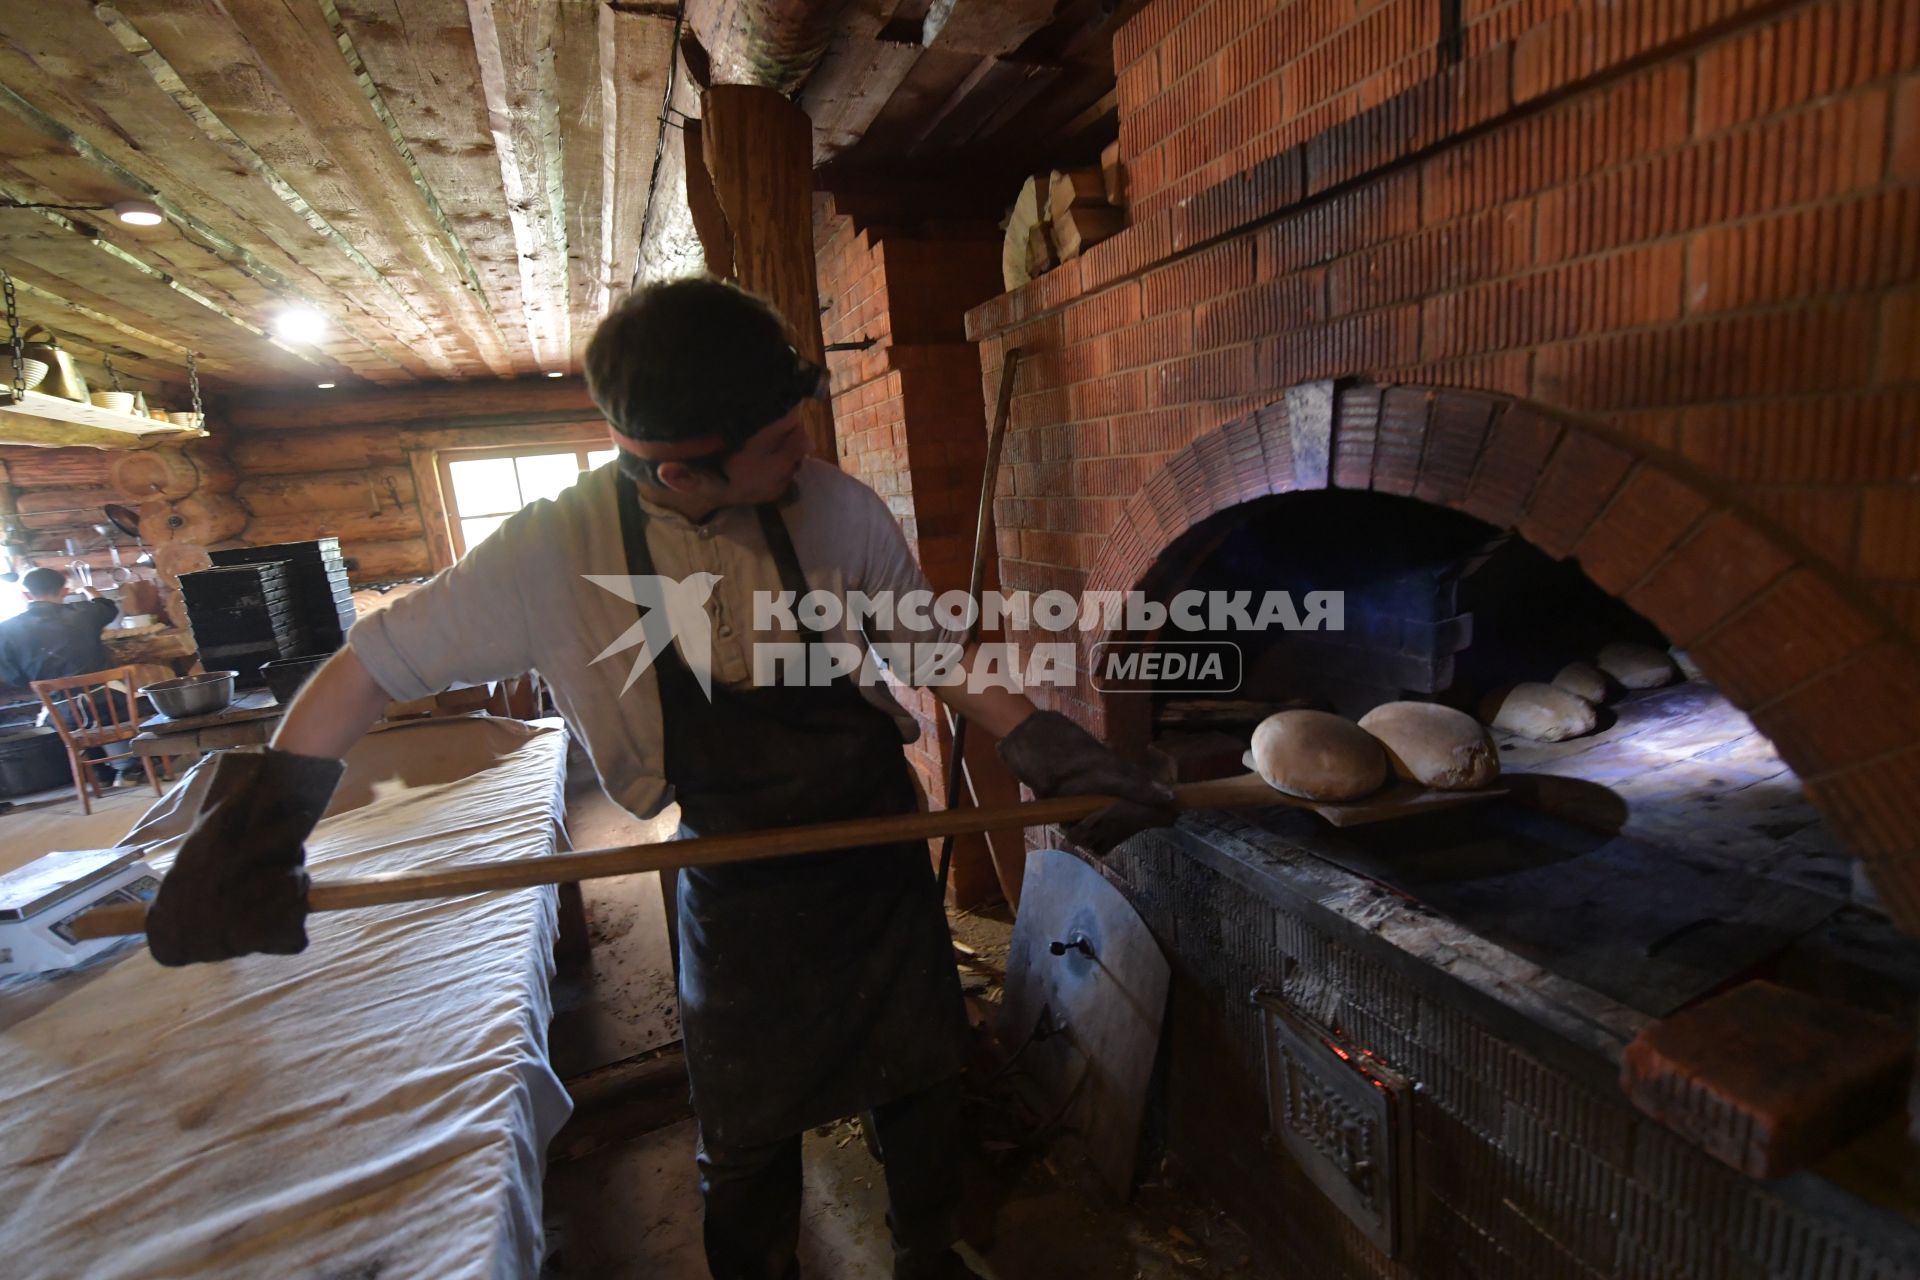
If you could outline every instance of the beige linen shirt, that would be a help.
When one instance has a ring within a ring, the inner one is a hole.
[[[348,644],[381,688],[396,701],[429,696],[455,683],[502,679],[536,669],[551,686],[557,707],[587,749],[608,795],[632,813],[648,818],[667,803],[660,702],[652,667],[622,693],[638,649],[594,660],[639,617],[635,604],[588,580],[588,575],[628,575],[617,504],[618,468],[608,463],[553,500],[531,503],[426,585],[356,623]],[[755,643],[796,643],[801,636],[780,628],[756,633],[754,594],[781,592],[779,576],[753,507],[724,508],[699,525],[671,511],[643,501],[655,573],[681,580],[700,570],[719,575],[708,601],[714,682],[737,687],[752,683]],[[808,459],[796,478],[797,495],[782,511],[809,588],[834,594],[926,591],[926,581],[885,502],[864,484],[822,461]],[[869,637],[849,628],[844,616],[838,625],[821,629],[826,641],[942,643],[959,639],[956,633],[894,631]],[[861,690],[900,724],[903,743],[917,737],[917,725],[881,682]]]

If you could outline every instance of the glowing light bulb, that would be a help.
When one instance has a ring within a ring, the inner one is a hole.
[[[282,341],[311,345],[321,340],[327,332],[328,322],[320,312],[310,307],[295,307],[282,312],[273,321],[273,331]]]

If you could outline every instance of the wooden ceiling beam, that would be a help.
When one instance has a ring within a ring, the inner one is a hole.
[[[305,382],[337,379],[337,371],[330,363],[318,364],[268,343],[259,336],[198,306],[165,284],[127,272],[104,281],[85,246],[65,246],[37,237],[18,238],[8,233],[0,219],[0,266],[48,300],[63,300],[87,309],[96,320],[108,319],[130,341],[146,344],[156,359],[184,359],[185,350],[198,351],[208,373],[230,376],[251,364],[287,379]]]
[[[189,322],[218,320],[236,326],[254,339],[274,347],[326,377],[341,377],[342,367],[322,353],[286,344],[231,310],[228,305],[99,234],[92,225],[77,223],[59,212],[48,210],[0,210],[0,241],[17,253],[80,284],[105,290],[103,294],[119,297],[123,286],[137,282],[142,287],[160,286],[209,314],[202,316],[184,308],[146,313],[160,322],[185,316]],[[230,336],[216,324],[207,323],[194,329],[199,335],[211,331],[217,341]]]
[[[464,0],[320,0],[331,5],[393,125],[404,138],[418,172],[464,246],[473,276],[490,300],[496,322],[520,358],[515,367],[526,373],[538,367],[526,321],[518,249],[504,212],[506,205],[486,103],[478,90],[480,69]]]
[[[256,279],[286,302],[313,301],[353,331],[360,341],[413,376],[434,376],[436,370],[418,353],[430,340],[422,325],[381,292],[364,290],[365,278],[247,171],[217,149],[98,21],[49,22],[40,0],[0,0],[0,30],[32,36],[0,42],[0,108],[28,130],[58,140],[111,178],[142,192],[196,241]]]
[[[319,8],[263,0],[124,0],[94,11],[126,50],[137,57],[159,86],[228,157],[254,174],[285,204],[424,325],[432,347],[424,354],[448,376],[462,376],[479,364],[497,374],[512,371],[503,340],[482,299],[469,293],[456,253],[415,182],[412,170],[366,97]]]
[[[668,72],[678,54],[673,42],[673,19],[656,13],[618,10],[609,5],[601,10],[601,22],[611,25],[612,76],[603,86],[606,148],[611,152],[611,199],[606,205],[608,259],[604,268],[609,285],[609,299],[625,294],[632,286],[638,268],[644,219],[662,125],[661,117]]]
[[[494,138],[502,188],[519,258],[526,327],[541,366],[561,369],[571,356],[564,146],[561,133],[554,44],[560,13],[552,0],[466,0],[478,62],[480,82]]]
[[[541,377],[485,383],[430,383],[410,387],[331,392],[246,390],[224,397],[220,422],[233,430],[250,432],[320,430],[353,427],[412,428],[489,415],[546,416],[548,420],[568,419],[604,425],[581,377],[554,379]]]
[[[804,88],[799,102],[814,121],[814,157],[817,168],[858,142],[922,55],[920,44],[894,41],[883,36],[886,15],[863,4],[848,7],[833,41]]]
[[[611,6],[567,4],[561,8],[556,55],[565,185],[569,307],[572,318],[569,335],[569,366],[580,370],[595,318],[605,313],[612,288],[609,266],[613,255],[613,207],[617,199],[615,138],[608,122],[618,109],[615,44],[615,14]]]

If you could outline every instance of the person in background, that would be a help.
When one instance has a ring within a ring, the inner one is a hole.
[[[118,617],[118,606],[87,584],[80,588],[86,599],[67,604],[68,580],[60,570],[42,567],[28,571],[19,579],[28,603],[24,612],[0,624],[0,682],[25,689],[31,682],[103,670],[113,664],[102,641],[102,630]],[[96,776],[103,785],[113,785],[119,778],[114,766],[96,765]]]

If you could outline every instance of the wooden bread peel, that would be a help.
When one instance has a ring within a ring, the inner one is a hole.
[[[953,809],[552,855],[538,858],[453,864],[425,871],[314,881],[308,892],[309,911],[330,911],[766,858],[1079,821],[1114,802],[1110,796],[1073,796],[982,808]],[[1346,804],[1319,803],[1280,793],[1252,772],[1236,777],[1182,784],[1174,788],[1177,807],[1186,810],[1281,805],[1313,810],[1335,826],[1353,826],[1401,818],[1477,802],[1505,793],[1497,791],[1443,792],[1401,782],[1372,797]],[[88,939],[143,932],[144,904],[117,904],[92,910],[75,918],[69,926],[77,938]]]

